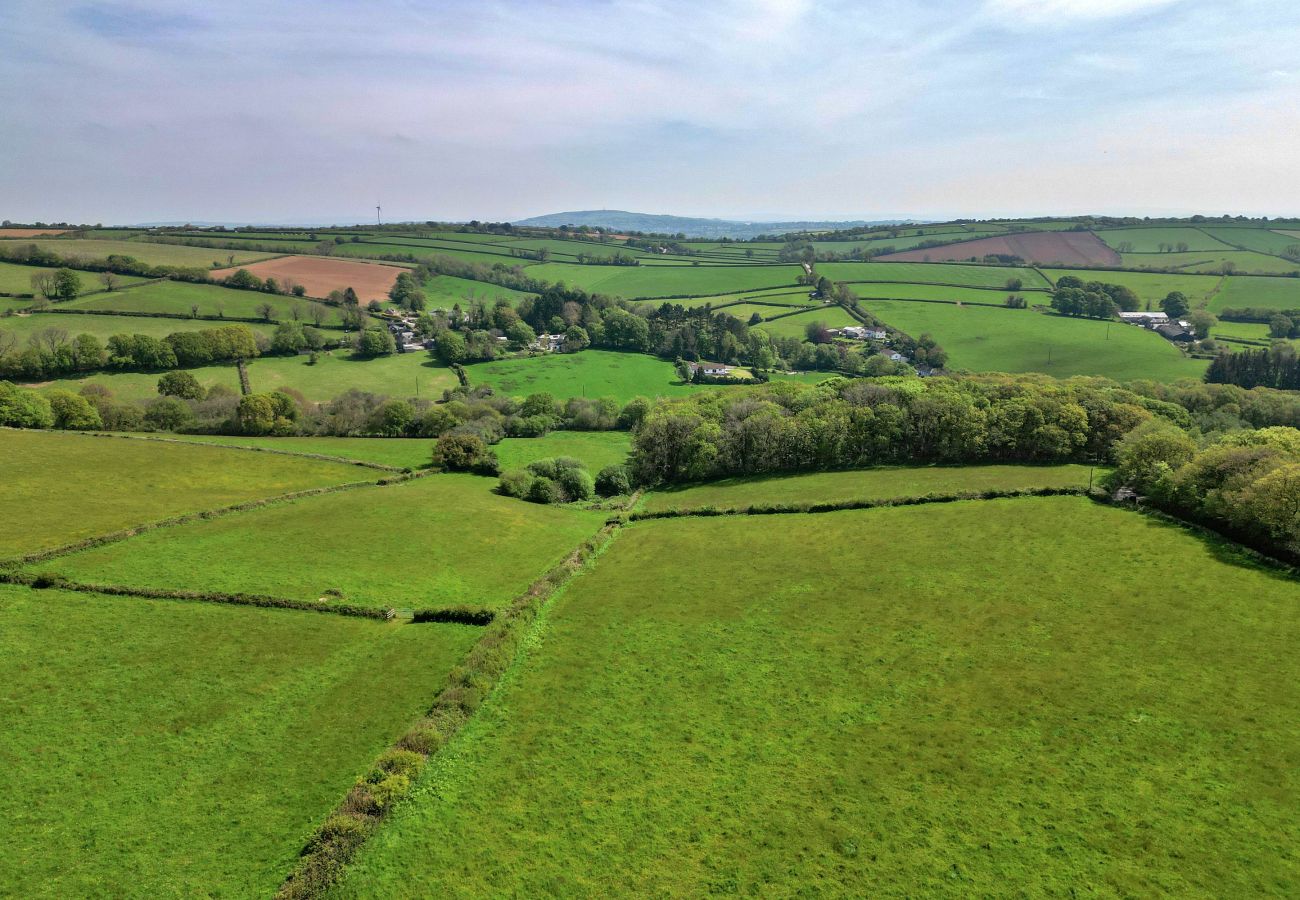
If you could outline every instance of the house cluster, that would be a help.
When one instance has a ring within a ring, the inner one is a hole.
[[[558,352],[562,349],[565,337],[561,334],[554,334],[544,333],[537,336],[535,340],[529,345],[530,349],[549,353]]]
[[[1153,330],[1168,340],[1180,343],[1195,341],[1195,332],[1189,321],[1183,319],[1171,320],[1165,312],[1161,311],[1118,312],[1119,318],[1126,323]]]
[[[857,325],[834,329],[829,329],[829,333],[834,336],[854,340],[885,340],[889,337],[886,329]]]
[[[417,317],[413,315],[400,315],[389,321],[387,326],[395,341],[399,352],[414,352],[433,348],[434,342],[430,339],[424,339],[417,335],[415,328]]]

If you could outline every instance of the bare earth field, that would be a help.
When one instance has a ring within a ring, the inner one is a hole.
[[[248,265],[217,270],[210,274],[215,279],[221,279],[243,268],[263,279],[271,277],[283,282],[286,278],[304,286],[309,296],[324,298],[333,290],[342,290],[352,286],[361,302],[385,299],[397,277],[404,269],[400,267],[355,261],[305,256],[284,256]]]
[[[960,261],[992,255],[1013,255],[1033,263],[1042,264],[1063,263],[1071,265],[1121,265],[1121,256],[1089,232],[1026,232],[1028,233],[983,238],[937,247],[904,251],[876,257],[882,261]]]
[[[67,229],[35,229],[13,228],[0,228],[0,239],[13,238],[18,239],[45,236],[52,236],[67,233]]]

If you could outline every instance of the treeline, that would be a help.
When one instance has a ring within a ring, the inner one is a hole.
[[[177,280],[200,283],[210,281],[209,270],[205,268],[147,264],[129,255],[113,254],[103,257],[65,256],[37,245],[0,242],[0,261],[47,267],[70,267],[83,270],[153,278],[169,277]]]
[[[1248,350],[1220,354],[1213,359],[1204,376],[1207,382],[1236,385],[1245,388],[1265,387],[1284,390],[1300,390],[1300,362],[1292,345],[1278,342],[1268,349]]]
[[[264,351],[278,348],[279,343],[261,338],[245,325],[231,325],[214,328],[176,332],[160,338],[138,334],[112,335],[104,345],[95,335],[83,333],[73,337],[64,329],[51,327],[32,333],[22,347],[13,333],[0,331],[0,377],[29,381],[71,375],[104,369],[149,371],[204,366],[214,363],[256,357]],[[277,331],[277,339],[282,331],[300,335],[305,343],[309,331],[322,347],[326,342],[318,331],[286,322]]]
[[[1113,317],[1118,311],[1137,311],[1140,307],[1140,301],[1135,292],[1126,286],[1094,281],[1085,282],[1076,276],[1062,276],[1057,282],[1051,296],[1050,306],[1062,315],[1105,319]]]

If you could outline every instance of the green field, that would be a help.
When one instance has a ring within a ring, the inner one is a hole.
[[[958,467],[897,467],[752,478],[737,478],[668,490],[657,490],[648,494],[642,506],[646,511],[689,510],[709,507],[726,510],[745,509],[754,505],[810,504],[865,500],[891,499],[994,490],[1024,490],[1036,488],[1087,487],[1094,474],[1092,467],[1084,465],[1029,466],[1020,465],[986,465]],[[1094,473],[1099,480],[1104,469]]]
[[[469,626],[389,624],[313,613],[95,596],[0,586],[0,760],[7,776],[0,797],[0,841],[5,848],[0,894],[8,897],[271,896],[311,832],[380,753],[420,715],[480,631]]]
[[[141,334],[161,338],[171,333],[221,327],[223,323],[219,321],[128,316],[62,313],[33,313],[0,318],[0,331],[15,334],[24,345],[29,336],[50,328],[61,329],[71,338],[83,333],[92,334],[103,342],[115,334]],[[239,323],[270,338],[275,326],[268,324]]]
[[[300,391],[309,401],[326,402],[353,388],[400,398],[419,396],[434,398],[441,397],[443,390],[457,385],[454,374],[424,352],[397,354],[371,359],[357,359],[349,351],[337,350],[320,355],[316,364],[311,365],[307,356],[265,357],[250,361],[247,366],[254,392],[265,392],[287,387]],[[157,373],[97,373],[86,377],[49,382],[52,387],[78,390],[86,383],[97,383],[109,388],[119,400],[147,399],[156,395]],[[207,388],[218,383],[239,392],[238,370],[232,365],[215,365],[188,370]]]
[[[255,593],[315,602],[329,589],[342,591],[346,602],[374,607],[409,608],[466,604],[477,607],[500,607],[600,527],[604,513],[533,504],[493,494],[493,480],[469,475],[440,474],[397,485],[364,488],[316,496],[147,533],[131,539],[55,559],[41,565],[41,571],[57,571],[76,581],[144,587]],[[270,459],[302,466],[310,461],[228,449],[201,448],[243,459]]]
[[[467,366],[467,372],[471,385],[487,384],[502,393],[520,397],[539,392],[549,392],[559,398],[578,397],[613,397],[622,404],[639,395],[650,397],[679,395],[699,389],[694,385],[680,383],[672,363],[642,354],[587,350],[579,353],[517,358]]]
[[[279,254],[257,251],[236,251],[128,240],[72,239],[37,239],[21,241],[22,244],[33,244],[66,258],[99,259],[111,255],[129,256],[149,265],[166,265],[187,267],[218,268],[228,266],[233,255],[233,264],[241,264],[271,257]]]
[[[1162,244],[1175,246],[1185,243],[1189,252],[1212,251],[1229,251],[1232,247],[1196,228],[1171,226],[1173,227],[1141,227],[1097,230],[1095,235],[1113,249],[1120,249],[1121,244],[1131,244],[1131,252],[1139,254],[1148,253],[1160,253]]]
[[[1212,295],[1222,280],[1217,275],[1198,275],[1124,272],[1107,270],[1071,269],[1044,269],[1054,281],[1065,275],[1075,276],[1085,281],[1098,281],[1126,286],[1133,290],[1143,302],[1143,308],[1159,309],[1159,301],[1175,290],[1184,293],[1194,307]],[[1032,303],[1033,295],[1029,295]]]
[[[1225,243],[1268,254],[1283,254],[1288,250],[1300,245],[1300,241],[1295,236],[1264,229],[1224,226],[1222,227],[1203,227],[1202,230]]]
[[[500,298],[505,298],[515,305],[529,294],[492,284],[444,275],[437,275],[422,283],[422,289],[426,295],[427,306],[431,309],[441,308],[450,309],[456,304],[460,304],[464,309],[474,298],[493,303]]]
[[[565,456],[577,458],[582,461],[594,476],[605,466],[624,463],[632,444],[629,433],[616,431],[602,432],[556,431],[539,438],[506,438],[493,447],[503,471],[519,469],[536,460]]]
[[[175,516],[316,487],[372,479],[377,473],[333,462],[297,459],[269,454],[241,454],[222,448],[48,432],[5,430],[0,433],[0,559],[58,546],[102,534]]]
[[[1122,380],[1145,378],[1168,382],[1180,378],[1200,378],[1207,363],[1184,356],[1176,347],[1153,332],[1122,323],[1062,317],[1026,310],[1011,310],[900,301],[864,302],[863,307],[886,323],[916,337],[928,332],[949,353],[948,368],[974,371],[1043,372],[1060,378],[1076,375],[1099,375]]]
[[[861,323],[839,306],[827,306],[792,315],[785,315],[772,321],[765,321],[758,326],[774,337],[791,337],[801,339],[805,337],[807,327],[810,323],[819,322],[830,328],[840,328]],[[779,314],[781,310],[768,310]],[[756,308],[760,315],[765,314]]]
[[[792,516],[689,519],[635,524],[552,604],[521,662],[360,854],[335,896],[822,896],[1233,896],[1294,895],[1300,887],[1297,746],[1300,735],[1300,614],[1293,581],[1238,561],[1220,544],[1138,515],[1078,498],[1040,498]]]
[[[314,325],[312,310],[320,310],[323,324],[338,324],[340,319],[336,308],[302,299],[186,282],[162,281],[127,290],[95,295],[64,304],[71,308],[191,315],[196,307],[199,315],[256,318],[262,315],[258,307],[268,303],[274,308],[273,318],[292,322],[295,309],[304,325]]]
[[[1209,308],[1213,313],[1229,308],[1269,308],[1281,310],[1300,309],[1300,278],[1274,277],[1230,277],[1225,280],[1224,288],[1210,301]]]
[[[757,266],[747,265],[725,266],[593,266],[556,263],[530,265],[526,271],[530,277],[628,299],[717,294],[786,286],[793,289],[801,269],[795,265]]]
[[[197,443],[328,456],[346,460],[369,462],[399,468],[419,469],[430,466],[433,438],[383,438],[315,436],[285,437],[264,437],[194,434],[168,434],[165,438]]]
[[[48,267],[30,266],[12,263],[0,262],[0,293],[9,294],[34,295],[31,279],[33,275],[52,273],[57,270]],[[103,291],[103,286],[97,273],[87,272],[78,272],[82,292]],[[123,285],[137,283],[144,280],[136,277],[118,276],[118,282]],[[29,306],[33,300],[25,297],[21,303],[14,303],[13,306]]]
[[[846,281],[853,285],[854,292],[862,296],[874,290],[859,283],[923,283],[1004,289],[1008,279],[1017,278],[1021,280],[1024,288],[1049,288],[1045,279],[1034,269],[1019,267],[989,266],[915,262],[869,262],[857,263],[818,263],[817,272],[834,281]]]

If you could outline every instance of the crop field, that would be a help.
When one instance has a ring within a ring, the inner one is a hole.
[[[521,662],[361,852],[334,897],[783,894],[799,889],[824,896],[1062,894],[1081,884],[1103,895],[1239,896],[1294,893],[1300,868],[1289,850],[1300,838],[1294,756],[1300,718],[1300,614],[1294,584],[1180,528],[1078,498],[1033,498],[808,515],[674,520],[634,524],[552,604]],[[720,579],[717,561],[744,560]]]
[[[219,321],[154,317],[60,313],[30,313],[0,318],[0,332],[8,332],[17,336],[25,344],[28,338],[48,329],[61,329],[70,337],[85,333],[94,335],[102,342],[117,334],[142,334],[160,338],[172,333],[219,327],[224,323]],[[242,323],[255,332],[263,333],[269,338],[275,327],[271,325],[258,323]]]
[[[315,602],[329,591],[340,591],[344,602],[363,606],[409,608],[451,606],[500,607],[601,526],[604,513],[528,503],[492,494],[493,480],[472,475],[438,474],[395,485],[374,486],[314,496],[145,533],[137,537],[50,560],[37,569],[62,574],[74,581],[137,587],[253,593]],[[254,454],[233,449],[197,448],[247,459],[287,460],[297,466],[307,462],[271,454]]]
[[[34,294],[31,280],[33,275],[48,274],[57,270],[47,267],[31,266],[4,262],[0,262],[0,294],[24,295],[29,298]],[[97,273],[78,272],[82,292],[103,291],[103,286]],[[118,276],[119,283],[125,285],[142,281],[143,279],[125,276]],[[32,299],[23,299],[21,306],[31,306]]]
[[[536,357],[510,359],[471,365],[466,369],[471,385],[487,384],[502,393],[520,397],[539,392],[549,392],[558,398],[581,397],[612,397],[622,404],[639,395],[649,397],[678,395],[698,390],[697,386],[680,383],[672,363],[642,354],[587,350],[576,354],[550,354]]]
[[[149,265],[166,265],[186,267],[213,268],[227,265],[233,255],[233,264],[249,263],[275,255],[260,251],[235,251],[130,240],[84,239],[50,239],[29,242],[66,258],[99,259],[112,255],[129,256]]]
[[[0,800],[5,865],[0,866],[0,894],[7,896],[271,896],[307,837],[375,757],[419,716],[479,632],[461,625],[403,625],[285,610],[266,610],[0,587],[0,754],[7,776]]]
[[[1300,309],[1300,279],[1280,277],[1228,277],[1220,292],[1215,295],[1209,305],[1211,312],[1217,312],[1229,308],[1247,308]]]
[[[914,249],[886,255],[879,258],[888,261],[940,262],[983,258],[988,255],[1006,255],[1015,256],[1032,263],[1067,265],[1113,265],[1119,263],[1119,255],[1090,232],[1029,232],[988,237],[936,247]]]
[[[1046,269],[1046,274],[1054,280],[1067,275],[1077,277],[1085,281],[1098,281],[1126,286],[1135,292],[1146,308],[1159,309],[1159,301],[1175,290],[1184,293],[1194,308],[1210,297],[1222,282],[1222,277],[1214,275],[1150,273],[1107,270],[1069,269]]]
[[[536,460],[559,457],[571,457],[581,460],[594,476],[604,467],[626,462],[632,440],[627,432],[600,432],[556,431],[539,438],[507,438],[493,446],[503,471],[519,469]]]
[[[641,507],[650,512],[712,508],[723,510],[741,510],[758,505],[809,504],[904,498],[995,490],[1024,490],[1036,488],[1086,488],[1093,477],[1099,478],[1106,472],[1083,465],[1029,466],[1021,465],[984,465],[956,467],[892,467],[754,478],[737,478],[667,490],[656,490],[647,495]]]
[[[225,316],[235,318],[261,318],[260,306],[270,304],[273,308],[273,317],[282,321],[292,321],[296,309],[299,321],[309,325],[314,323],[313,311],[318,310],[323,324],[338,324],[340,320],[337,308],[303,299],[187,282],[163,281],[129,289],[91,295],[60,306],[69,308],[191,315],[196,308],[200,316]]]
[[[456,386],[457,380],[451,371],[425,353],[394,354],[373,359],[360,359],[344,349],[321,353],[315,364],[311,364],[308,356],[264,357],[249,361],[247,367],[254,392],[267,392],[282,388],[294,388],[312,402],[325,402],[353,389],[403,398],[422,396],[440,398],[444,389]],[[155,396],[159,373],[117,372],[99,372],[77,379],[65,379],[48,382],[47,386],[78,391],[86,384],[93,383],[107,387],[119,401],[145,399]],[[188,369],[206,389],[219,383],[238,393],[240,387],[237,369],[232,363]]]
[[[1161,381],[1201,377],[1207,362],[1186,357],[1178,348],[1153,332],[1130,325],[1044,314],[1028,310],[1006,310],[981,307],[897,301],[865,302],[864,307],[886,323],[916,337],[929,332],[949,354],[948,367],[973,371],[1042,372],[1058,377],[1086,374],[1101,375],[1119,380],[1145,378]]]
[[[290,280],[305,287],[308,297],[326,297],[332,291],[353,288],[362,302],[385,299],[397,277],[405,269],[395,266],[311,256],[283,256],[252,265],[242,267],[262,279],[274,278],[282,284]],[[214,271],[211,276],[217,280],[233,274],[237,269],[227,268]]]
[[[374,472],[332,462],[296,459],[268,454],[241,454],[222,448],[45,432],[5,430],[0,433],[0,559],[56,547],[86,538],[172,517],[301,490],[373,479]]]

